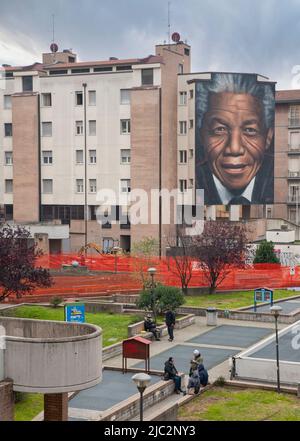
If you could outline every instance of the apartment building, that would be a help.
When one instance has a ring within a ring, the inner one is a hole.
[[[3,219],[28,226],[51,253],[77,251],[88,242],[95,242],[106,250],[119,245],[125,250],[130,250],[132,243],[140,240],[144,236],[153,236],[158,239],[161,252],[163,245],[163,238],[170,234],[173,226],[161,224],[161,214],[164,208],[160,200],[159,205],[159,220],[158,224],[133,225],[123,220],[127,215],[126,207],[116,202],[114,207],[115,221],[101,225],[96,221],[97,193],[102,189],[109,189],[126,197],[133,187],[146,190],[165,188],[172,189],[177,186],[177,75],[190,72],[190,47],[181,41],[175,44],[155,46],[155,54],[142,59],[132,59],[120,60],[113,57],[104,61],[78,62],[76,54],[69,50],[43,54],[43,62],[21,67],[2,66],[0,84],[0,206]]]

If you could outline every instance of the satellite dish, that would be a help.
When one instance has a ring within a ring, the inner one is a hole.
[[[178,32],[174,32],[172,35],[172,41],[176,43],[178,43],[180,40],[180,34]]]
[[[50,46],[50,49],[52,53],[56,53],[58,50],[58,45],[56,43],[52,43]]]

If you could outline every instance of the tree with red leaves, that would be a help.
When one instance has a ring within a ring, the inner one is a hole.
[[[30,237],[30,232],[23,227],[17,226],[3,225],[0,230],[0,302],[12,295],[20,299],[23,295],[32,293],[36,287],[48,287],[52,285],[52,279],[48,270],[40,267],[35,267],[37,259],[43,253],[37,249],[36,245],[29,245],[28,240]]]
[[[247,227],[243,224],[223,220],[221,221],[209,221],[205,222],[204,229],[202,234],[193,238],[193,246],[192,253],[197,261],[199,266],[203,271],[204,276],[210,287],[209,292],[214,293],[216,289],[224,280],[229,273],[234,268],[244,268],[246,265],[246,259],[248,248]]]

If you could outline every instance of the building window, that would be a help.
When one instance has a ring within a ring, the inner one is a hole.
[[[5,123],[4,126],[5,137],[12,137],[12,123]]]
[[[118,71],[125,71],[132,70],[132,66],[130,65],[125,65],[121,66],[117,66],[116,69]]]
[[[84,191],[84,183],[83,179],[76,179],[76,192],[79,193],[83,193]]]
[[[192,88],[190,91],[190,99],[193,99],[194,97],[194,91]]]
[[[13,165],[13,153],[11,152],[7,152],[6,150],[5,155],[5,165]]]
[[[83,150],[76,150],[76,164],[82,164],[84,163]]]
[[[6,221],[11,220],[13,220],[13,205],[5,205],[4,208],[4,216]]]
[[[194,127],[194,120],[192,119],[190,120],[189,121],[189,129],[193,129]]]
[[[180,150],[179,153],[179,161],[182,165],[183,164],[187,163],[187,151],[185,150]]]
[[[121,120],[121,134],[129,134],[131,132],[131,128],[130,119],[125,119],[127,120],[123,119],[125,120]]]
[[[184,68],[183,64],[179,64],[178,67],[178,72],[179,74],[183,74]]]
[[[96,91],[90,91],[88,92],[89,100],[89,106],[96,106]]]
[[[96,164],[97,162],[97,154],[96,150],[89,150],[89,163],[92,164]]]
[[[82,91],[79,91],[75,92],[75,102],[76,106],[82,106],[83,104],[83,93]]]
[[[120,98],[120,103],[123,104],[130,104],[130,90],[126,89],[121,89],[120,94],[121,95]]]
[[[95,72],[110,72],[114,69],[111,67],[105,66],[103,67],[97,67],[92,70]]]
[[[180,181],[179,179],[179,184],[180,192],[185,192],[187,189],[187,180],[183,179],[181,179]]]
[[[180,121],[179,124],[179,131],[180,135],[186,135],[187,133],[187,122],[185,121]]]
[[[43,122],[42,125],[42,136],[45,137],[51,137],[52,135],[52,122]]]
[[[189,149],[189,158],[192,159],[193,159],[194,155],[194,153],[193,149]]]
[[[43,179],[43,193],[45,194],[49,194],[53,193],[53,180],[51,179]]]
[[[129,149],[121,149],[121,164],[130,164],[131,160],[131,150]]]
[[[289,107],[289,126],[292,127],[296,127],[300,126],[300,105],[293,105]]]
[[[4,109],[11,109],[12,107],[12,99],[10,95],[4,95]]]
[[[13,180],[11,179],[6,179],[5,182],[5,193],[13,193]]]
[[[153,85],[154,74],[154,70],[150,68],[146,69],[142,69],[141,72],[141,76],[142,86],[151,85]]]
[[[194,184],[194,179],[190,178],[192,179],[189,179],[189,187],[192,188],[193,188]]]
[[[96,136],[96,121],[94,120],[90,120],[89,123],[89,136]]]
[[[90,193],[96,193],[97,191],[97,183],[96,179],[89,179],[89,189]]]
[[[76,135],[83,135],[83,121],[76,121]]]
[[[49,71],[49,75],[64,75],[68,74],[68,70],[66,69],[62,69],[58,70],[51,70]]]
[[[23,76],[22,79],[23,92],[29,91],[33,91],[33,77],[31,76]]]
[[[180,92],[179,95],[179,104],[182,105],[186,105],[187,103],[187,92]]]
[[[43,93],[42,96],[42,106],[45,107],[51,107],[52,105],[52,98],[51,93]]]
[[[53,158],[52,151],[42,151],[42,163],[45,165],[49,165],[53,164]]]
[[[129,193],[131,190],[131,180],[129,179],[121,179],[120,183],[121,189],[121,193]]]
[[[186,48],[184,48],[184,54],[187,56],[191,55],[190,54],[190,49]]]

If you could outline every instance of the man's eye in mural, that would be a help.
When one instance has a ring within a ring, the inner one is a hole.
[[[218,135],[224,135],[229,134],[230,130],[228,127],[224,126],[218,126],[210,130],[210,134],[211,136]]]
[[[256,136],[260,134],[260,131],[257,129],[253,127],[245,127],[243,130],[244,134],[246,134],[248,136]]]

